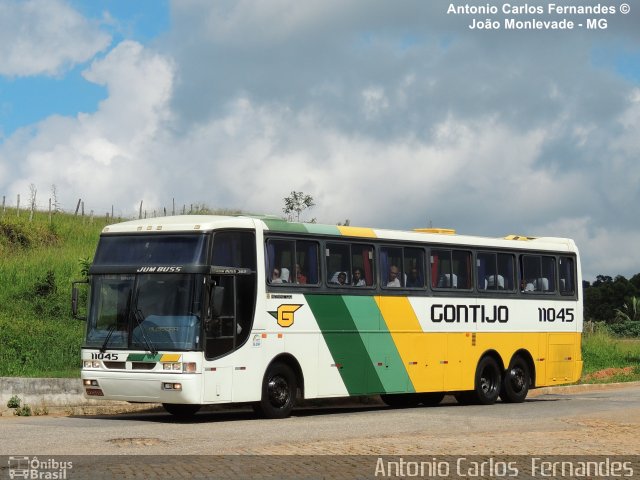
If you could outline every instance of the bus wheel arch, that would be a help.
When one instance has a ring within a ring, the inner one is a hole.
[[[534,385],[535,371],[533,361],[530,354],[525,350],[520,350],[513,355],[509,363],[508,368],[504,371],[502,383],[500,391],[500,397],[504,403],[519,403],[524,402],[530,388]]]
[[[303,381],[302,372],[299,364],[295,358],[288,354],[283,354],[274,358],[266,369],[263,378],[261,386],[261,400],[254,405],[254,409],[257,413],[266,418],[284,418],[289,417],[296,401],[298,388],[303,389]]]

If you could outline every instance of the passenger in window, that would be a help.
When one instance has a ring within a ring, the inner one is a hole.
[[[302,270],[299,264],[296,264],[296,283],[299,284],[305,284],[307,283],[307,279]]]
[[[419,277],[417,268],[412,268],[409,272],[406,283],[406,286],[410,288],[415,288],[422,287]]]
[[[527,280],[523,279],[521,282],[521,291],[524,292],[530,292],[535,290],[533,280]]]
[[[284,282],[280,276],[280,271],[276,268],[275,267],[272,273],[270,284],[280,284]]]
[[[393,265],[390,267],[389,274],[389,279],[386,286],[389,287],[400,287],[401,285],[399,277],[399,270],[397,266]]]
[[[366,283],[363,277],[361,269],[357,268],[353,270],[353,277],[352,275],[353,283],[352,281],[353,286],[366,286]]]
[[[340,272],[337,277],[337,283],[340,285],[346,285],[346,282],[347,276],[345,272]]]

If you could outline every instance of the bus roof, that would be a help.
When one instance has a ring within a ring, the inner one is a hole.
[[[128,221],[106,226],[102,231],[103,234],[178,232],[204,232],[222,228],[260,228],[274,232],[353,237],[375,239],[383,239],[444,244],[511,248],[527,250],[531,249],[565,251],[577,251],[574,240],[568,238],[548,237],[534,237],[519,235],[508,235],[501,237],[488,237],[456,234],[453,230],[416,228],[412,231],[336,225],[290,222],[275,216],[253,215],[224,216],[218,215],[177,215]]]

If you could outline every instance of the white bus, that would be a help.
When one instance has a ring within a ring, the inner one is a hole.
[[[87,397],[134,402],[162,403],[168,412],[182,416],[193,415],[203,404],[250,403],[265,417],[280,418],[290,415],[297,398],[309,399],[380,394],[388,405],[435,405],[449,392],[461,403],[523,402],[530,388],[576,382],[582,371],[581,336],[583,317],[580,263],[576,245],[571,239],[518,237],[490,238],[458,235],[449,230],[423,229],[404,231],[286,222],[274,217],[226,216],[177,216],[125,222],[104,227],[90,270],[86,335],[82,349],[82,377]],[[78,289],[73,285],[73,311],[77,315]]]

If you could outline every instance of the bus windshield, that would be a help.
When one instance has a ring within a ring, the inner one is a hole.
[[[156,265],[162,264],[201,265],[205,263],[206,253],[206,237],[201,234],[138,234],[140,235],[101,236],[93,263],[95,267],[105,266]]]
[[[202,275],[188,274],[118,274],[114,275],[95,275],[92,281],[91,298],[85,345],[89,347],[144,350],[154,352],[161,350],[193,350],[199,348],[203,287],[204,279]]]

